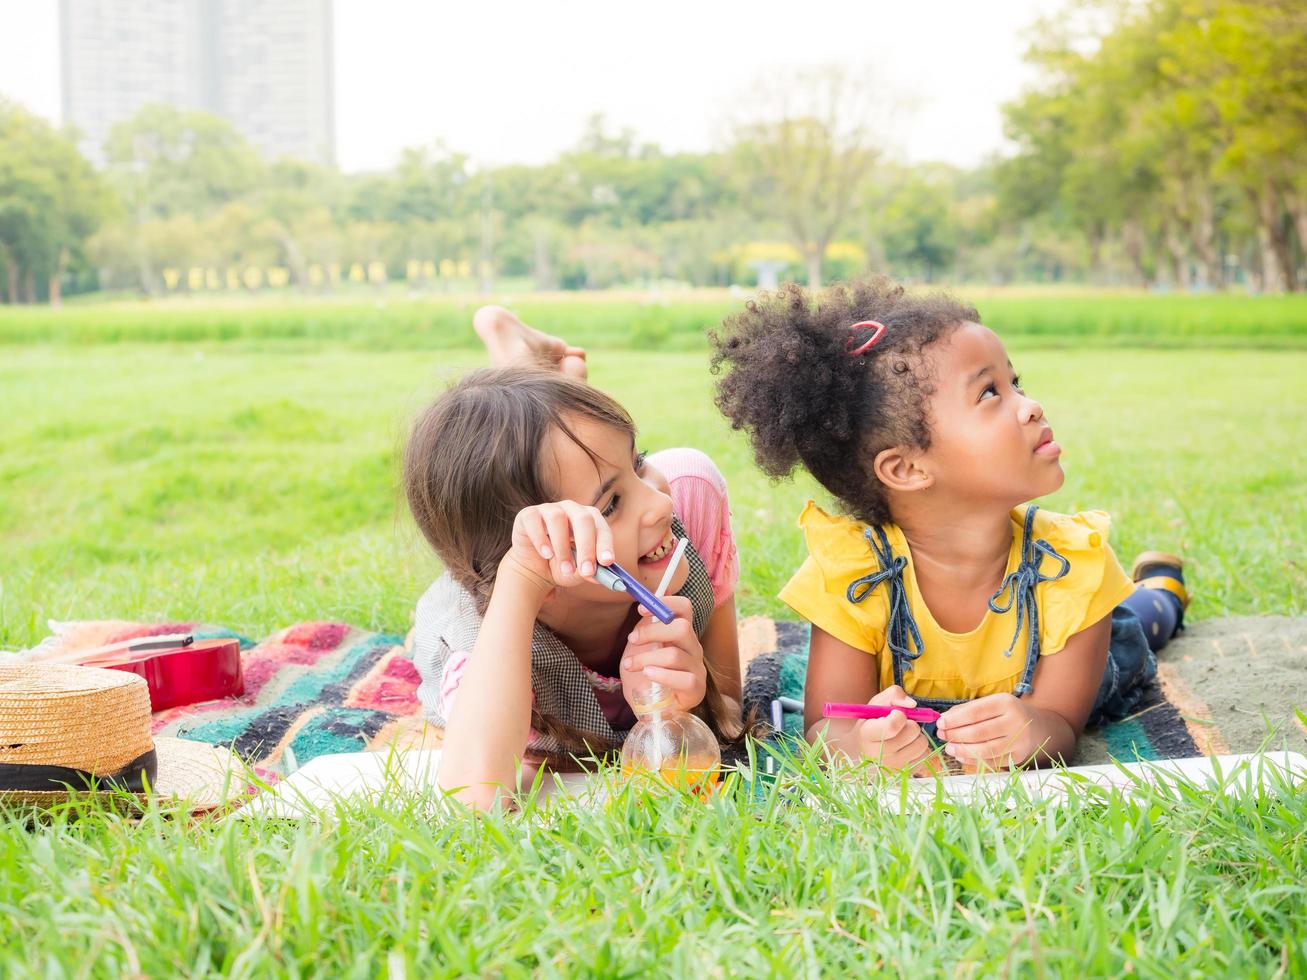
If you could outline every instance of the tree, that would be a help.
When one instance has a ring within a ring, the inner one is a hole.
[[[951,179],[954,175],[949,168],[937,165],[897,168],[887,173],[883,182],[869,195],[868,228],[878,236],[885,258],[895,269],[931,282],[944,269],[953,263],[958,247],[958,233],[952,210],[955,191]]]
[[[142,287],[151,294],[160,288],[152,263],[148,260],[143,228],[148,222],[190,215],[200,220],[255,189],[263,174],[263,163],[257,152],[227,120],[203,112],[182,110],[168,105],[148,105],[130,119],[112,126],[105,145],[108,177],[117,189],[135,230],[137,266]]]
[[[1046,22],[1027,55],[1044,73],[1044,84],[1006,108],[1007,133],[1022,148],[1018,156],[1000,168],[1001,199],[1025,218],[1045,210],[1068,230],[1082,233],[1090,245],[1092,265],[1099,266],[1104,245],[1110,240],[1121,242],[1139,279],[1146,281],[1151,275],[1146,246],[1155,224],[1154,200],[1159,176],[1156,164],[1136,123],[1140,108],[1157,88],[1159,8],[1170,7],[1169,0],[1156,0],[1147,9],[1119,14],[1114,3],[1081,5],[1091,14],[1105,7],[1112,16],[1075,18],[1055,24]]]
[[[854,209],[864,180],[888,142],[889,120],[900,107],[895,99],[865,76],[834,67],[766,77],[755,86],[756,97],[733,126],[730,160],[741,198],[761,220],[778,220],[805,259],[809,287],[818,288],[822,282],[822,264],[826,249]]]
[[[134,216],[140,220],[184,213],[204,215],[254,189],[263,176],[263,160],[228,120],[206,113],[157,104],[143,107],[130,119],[112,126],[105,145],[108,172]]]
[[[0,263],[5,266],[8,301],[18,303],[20,296],[28,302],[36,302],[38,277],[46,281],[49,303],[58,306],[61,296],[61,279],[69,261],[115,207],[113,196],[88,162],[81,156],[72,140],[17,106],[0,103]]]
[[[1097,266],[1102,245],[1111,238],[1120,243],[1140,277],[1149,281],[1158,267],[1168,267],[1173,284],[1187,285],[1194,261],[1205,285],[1224,284],[1223,255],[1238,251],[1251,230],[1263,289],[1297,288],[1297,262],[1307,244],[1307,7],[1298,0],[1082,0],[1072,10],[1092,15],[1086,20],[1045,24],[1028,57],[1045,73],[1041,86],[1007,107],[1007,127],[1021,151],[999,170],[1001,197],[1007,213],[1025,218],[1043,212],[1086,234]]]
[[[1298,288],[1292,239],[1296,230],[1299,250],[1307,249],[1307,6],[1293,0],[1194,0],[1169,39],[1166,72],[1177,86],[1192,94],[1195,112],[1217,131],[1217,170],[1241,190],[1255,216],[1268,289]]]
[[[329,210],[341,198],[339,173],[315,163],[285,157],[273,162],[267,169],[263,180],[249,198],[261,218],[261,233],[277,244],[294,283],[302,288],[308,282],[308,265],[312,262],[334,261],[334,257],[324,260],[321,244],[335,237]]]

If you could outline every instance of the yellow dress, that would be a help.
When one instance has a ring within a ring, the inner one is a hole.
[[[846,596],[851,582],[881,568],[865,534],[869,526],[850,517],[830,516],[810,500],[799,519],[810,555],[778,596],[801,617],[851,646],[876,657],[881,690],[894,684],[894,659],[886,639],[890,588],[883,582],[856,605]],[[1014,644],[1017,608],[999,614],[988,610],[978,626],[965,633],[951,633],[938,625],[922,598],[915,576],[910,549],[901,529],[891,523],[882,526],[894,555],[908,558],[902,577],[908,605],[922,636],[924,653],[903,673],[904,687],[913,697],[956,702],[1015,690],[1026,665],[1029,620]],[[1047,656],[1060,652],[1071,636],[1104,618],[1135,589],[1108,543],[1110,517],[1100,510],[1064,515],[1039,509],[1033,518],[1033,538],[1044,540],[1070,564],[1065,576],[1039,584],[1034,591],[1040,630],[1040,655]],[[1019,567],[1026,505],[1012,511],[1013,539],[1005,576]],[[1045,557],[1040,568],[1046,575],[1061,568],[1059,564]]]

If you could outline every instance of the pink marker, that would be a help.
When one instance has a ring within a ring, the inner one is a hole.
[[[822,718],[852,718],[861,719],[884,718],[896,711],[900,712],[909,720],[921,723],[934,723],[941,717],[940,713],[932,709],[923,707],[911,707],[900,705],[876,705],[828,702],[824,704]]]

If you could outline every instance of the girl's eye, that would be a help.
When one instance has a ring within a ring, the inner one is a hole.
[[[1012,379],[1012,385],[1015,390],[1021,394],[1025,394],[1024,389],[1021,383],[1021,378],[1017,376]]]
[[[601,510],[601,514],[606,518],[612,515],[618,507],[621,498],[621,494],[614,494],[605,508]],[[643,452],[639,452],[635,457],[632,465],[637,476],[640,475],[645,465],[647,453]]]
[[[610,517],[616,511],[621,495],[619,494],[614,494],[610,501],[601,512],[602,516],[606,518]]]
[[[987,400],[987,396],[992,395],[996,397],[998,395],[996,387],[993,383],[989,383],[982,391],[979,401]]]

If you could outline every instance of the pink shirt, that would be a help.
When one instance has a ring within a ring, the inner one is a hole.
[[[701,557],[713,587],[715,605],[719,607],[733,596],[739,579],[739,558],[731,527],[726,483],[718,468],[705,453],[692,448],[675,448],[651,454],[647,462],[662,473],[668,482],[674,510],[685,529],[691,544]],[[447,719],[469,660],[470,650],[452,651],[437,684],[424,673],[422,661],[418,662],[419,672],[424,674],[419,695],[425,702],[432,687],[438,690],[440,716]],[[599,706],[614,729],[627,729],[636,721],[623,696],[619,678],[605,676],[587,669]]]

